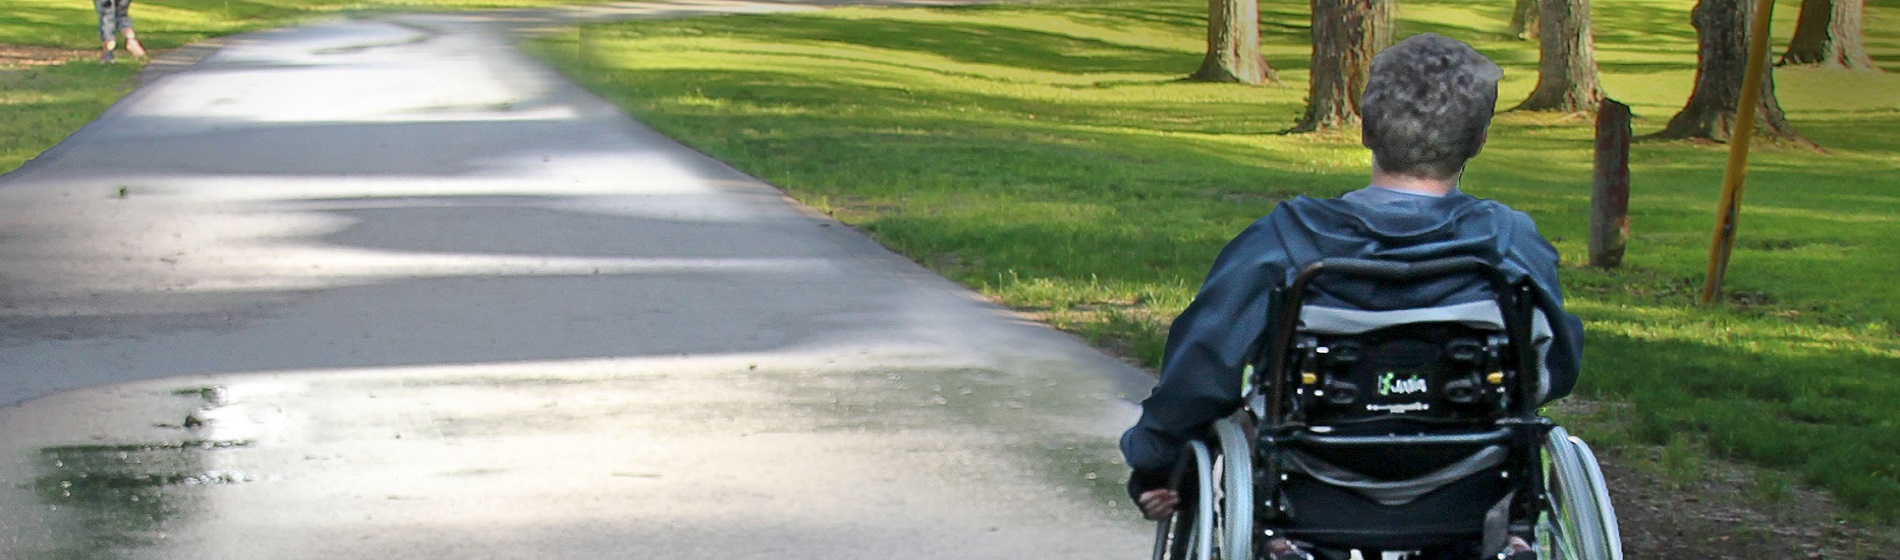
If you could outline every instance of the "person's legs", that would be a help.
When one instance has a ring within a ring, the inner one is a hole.
[[[99,28],[102,51],[101,60],[109,62],[113,60],[113,54],[116,48],[115,36],[118,29],[119,20],[117,16],[117,6],[118,0],[94,0],[96,12],[99,20]]]
[[[133,0],[115,0],[114,14],[117,21],[117,26],[125,38],[127,50],[134,56],[142,58],[146,56],[145,49],[136,37],[133,27],[133,22],[129,15],[129,7]]]
[[[139,40],[137,39],[133,30],[128,28],[123,31],[126,42],[126,47],[129,53],[136,57],[142,58],[146,56],[146,52]]]

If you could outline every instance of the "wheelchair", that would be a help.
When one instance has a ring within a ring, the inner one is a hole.
[[[1535,307],[1536,293],[1527,280],[1513,281],[1491,264],[1471,256],[1412,263],[1332,258],[1305,267],[1290,284],[1274,291],[1268,327],[1247,377],[1242,410],[1213,424],[1205,437],[1188,442],[1172,482],[1181,499],[1176,514],[1157,523],[1155,560],[1271,559],[1268,542],[1284,539],[1319,560],[1382,559],[1622,560],[1620,533],[1600,468],[1588,445],[1538,413],[1544,378],[1540,341],[1549,339],[1549,323]],[[1367,311],[1303,305],[1327,281],[1371,282],[1378,288],[1461,278],[1487,281],[1496,300],[1422,309]],[[1531,546],[1529,551],[1509,551],[1513,537]]]

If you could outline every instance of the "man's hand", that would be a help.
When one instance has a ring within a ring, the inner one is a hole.
[[[1161,521],[1174,513],[1179,501],[1177,493],[1170,489],[1163,488],[1146,491],[1139,496],[1138,503],[1145,517],[1150,520]]]

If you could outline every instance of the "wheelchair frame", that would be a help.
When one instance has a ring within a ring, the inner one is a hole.
[[[1154,556],[1158,560],[1204,560],[1266,557],[1260,537],[1288,536],[1300,541],[1298,531],[1284,531],[1278,522],[1290,519],[1279,499],[1283,479],[1271,450],[1288,444],[1313,443],[1340,446],[1502,445],[1508,452],[1505,475],[1511,486],[1507,511],[1486,514],[1483,551],[1503,550],[1507,536],[1517,536],[1533,544],[1538,559],[1622,560],[1615,516],[1597,463],[1588,446],[1539,414],[1532,396],[1539,365],[1531,335],[1536,293],[1528,281],[1513,282],[1493,265],[1474,257],[1458,257],[1415,263],[1330,258],[1304,268],[1291,284],[1274,291],[1270,316],[1274,327],[1262,336],[1272,340],[1260,346],[1254,360],[1256,374],[1249,388],[1249,409],[1212,424],[1208,438],[1188,442],[1172,487],[1197,491],[1182,493],[1181,512],[1158,524]],[[1505,395],[1503,416],[1492,421],[1495,429],[1476,433],[1362,436],[1315,434],[1289,415],[1291,368],[1300,357],[1291,351],[1308,284],[1326,272],[1379,281],[1402,282],[1465,273],[1481,274],[1491,284],[1510,344],[1498,363],[1503,379],[1496,385]]]

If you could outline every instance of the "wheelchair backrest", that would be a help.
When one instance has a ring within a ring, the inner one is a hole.
[[[1465,256],[1413,263],[1333,258],[1310,264],[1275,293],[1246,402],[1256,421],[1256,443],[1263,457],[1264,524],[1293,538],[1348,547],[1406,550],[1467,541],[1490,534],[1488,521],[1497,511],[1534,512],[1541,497],[1541,469],[1535,444],[1550,424],[1535,412],[1549,390],[1543,363],[1552,337],[1550,323],[1536,308],[1537,293],[1527,278],[1507,273],[1481,258]],[[1325,290],[1346,283],[1353,294],[1371,294],[1377,309],[1337,307],[1369,305],[1365,298],[1337,298]],[[1434,290],[1429,300],[1415,288],[1428,283],[1437,288],[1457,287],[1455,298]],[[1411,307],[1416,301],[1430,301],[1433,306]],[[1316,305],[1306,305],[1311,287]]]
[[[1504,414],[1503,374],[1510,341],[1499,306],[1494,299],[1426,308],[1374,311],[1314,306],[1302,307],[1293,350],[1302,385],[1296,391],[1307,423],[1315,425],[1342,425],[1388,419],[1427,424],[1473,423],[1496,418]],[[1533,338],[1537,340],[1540,367],[1551,337],[1549,324],[1540,311],[1533,319]],[[1548,372],[1541,370],[1532,397],[1541,400],[1547,384]]]
[[[1268,332],[1263,336],[1255,390],[1265,398],[1265,410],[1256,411],[1268,426],[1276,428],[1320,422],[1349,423],[1387,417],[1426,422],[1532,415],[1531,403],[1541,402],[1549,384],[1542,363],[1550,338],[1549,322],[1535,308],[1530,285],[1521,279],[1514,281],[1490,262],[1468,256],[1413,263],[1330,258],[1307,266],[1286,286],[1277,290]],[[1331,278],[1379,283],[1400,290],[1410,283],[1441,282],[1462,276],[1484,284],[1491,299],[1412,309],[1364,310],[1304,305],[1307,292]]]

